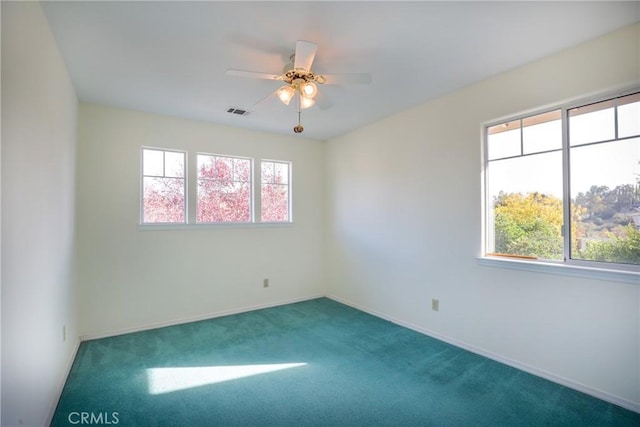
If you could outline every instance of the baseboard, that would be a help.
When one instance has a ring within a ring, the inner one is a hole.
[[[59,381],[57,389],[53,399],[50,405],[48,413],[48,418],[45,425],[49,426],[52,423],[58,403],[60,399],[65,385],[68,377],[70,373],[78,351],[81,342],[80,339],[76,339],[73,349],[69,358],[68,358],[64,373],[64,374]]]
[[[193,322],[205,320],[262,309],[300,302],[323,297],[325,296],[323,293],[309,296],[291,299],[282,300],[275,302],[250,306],[246,306],[240,308],[215,312],[184,318],[152,323],[130,328],[120,329],[104,333],[82,335],[79,341],[85,341],[110,337],[149,330],[165,327],[178,325]]]
[[[377,311],[370,308],[359,305],[334,295],[326,295],[326,297],[343,304],[415,331],[439,340],[463,349],[531,374],[589,395],[599,399],[616,405],[635,412],[640,413],[640,403],[633,402],[566,378],[521,362],[500,355],[440,334],[422,327],[401,320]]]

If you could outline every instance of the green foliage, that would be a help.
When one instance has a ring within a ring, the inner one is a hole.
[[[532,256],[547,259],[563,259],[563,239],[561,234],[562,216],[562,201],[555,197],[537,193],[531,193],[524,195],[517,193],[500,193],[495,202],[495,251],[499,253]]]
[[[626,236],[619,237],[611,233],[608,236],[608,240],[598,241],[587,241],[585,250],[580,252],[580,258],[595,261],[602,261],[635,264],[640,264],[640,231],[635,228],[631,223],[625,227]]]
[[[544,259],[563,259],[563,238],[561,234],[563,219],[562,201],[555,197],[538,193],[501,193],[494,200],[495,214],[495,252],[505,254],[531,256]],[[609,215],[612,203],[618,203],[618,199],[612,197],[611,193],[621,194],[619,187],[612,191],[605,187],[593,186],[588,195],[582,194],[572,206],[571,220],[572,250],[572,258],[617,263],[640,264],[640,231],[636,228],[628,215],[620,213]],[[594,230],[585,232],[585,217],[592,224],[601,224],[600,231]]]

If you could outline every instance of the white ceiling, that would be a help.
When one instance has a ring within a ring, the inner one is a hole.
[[[279,74],[293,52],[297,40],[311,41],[319,45],[313,69],[316,73],[372,73],[373,83],[369,85],[320,86],[321,95],[328,108],[315,107],[302,111],[303,137],[325,139],[336,136],[462,87],[612,31],[640,20],[640,2],[309,2],[43,2],[44,9],[81,101],[207,121],[258,130],[291,134],[298,117],[293,106],[285,107],[274,95],[256,104],[280,86],[279,82],[226,76],[225,70],[232,68]],[[251,114],[244,117],[227,113],[228,106],[247,109]]]

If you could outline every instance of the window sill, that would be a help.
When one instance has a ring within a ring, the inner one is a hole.
[[[523,260],[494,257],[477,257],[478,264],[482,266],[520,270],[551,274],[577,277],[600,280],[613,281],[640,285],[640,272],[620,270],[604,269],[547,262]]]
[[[138,231],[159,231],[182,230],[198,230],[221,229],[236,229],[259,228],[285,228],[294,226],[294,222],[264,222],[262,223],[220,223],[198,224],[138,224],[137,227]]]

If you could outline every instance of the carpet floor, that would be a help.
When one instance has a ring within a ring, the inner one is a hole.
[[[79,349],[56,410],[52,425],[110,424],[128,426],[640,426],[640,414],[624,409],[375,317],[326,298],[130,334],[83,342]]]

